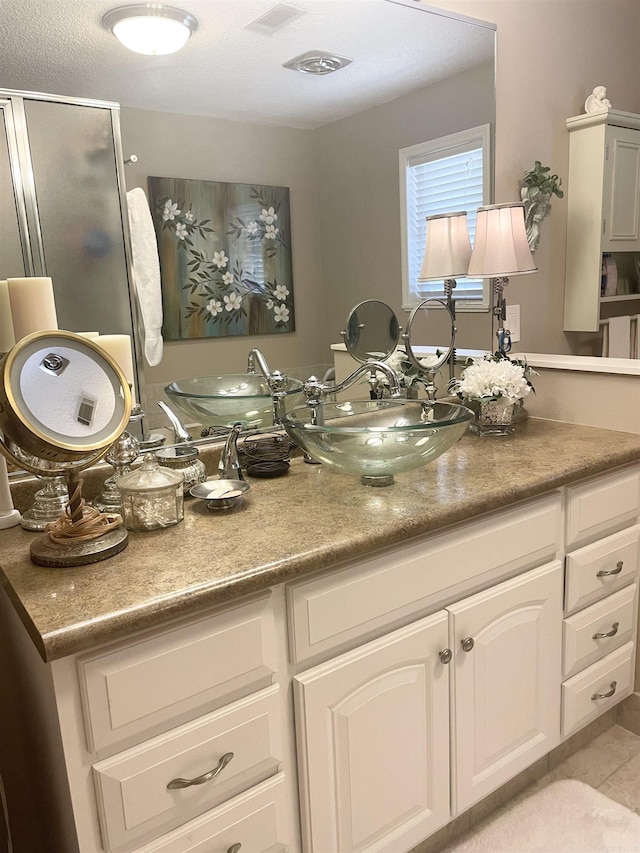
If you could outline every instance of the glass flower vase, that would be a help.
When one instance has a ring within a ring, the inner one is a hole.
[[[513,425],[514,401],[506,397],[492,398],[466,399],[463,404],[474,412],[475,418],[468,429],[480,436],[501,436],[513,434],[515,430]]]

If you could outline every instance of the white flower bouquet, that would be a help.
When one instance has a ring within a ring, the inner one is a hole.
[[[514,403],[528,395],[534,389],[527,376],[534,371],[524,362],[517,361],[499,353],[486,357],[480,360],[475,360],[462,371],[460,379],[453,380],[449,388],[463,399],[476,400],[483,400],[496,399],[503,397]]]

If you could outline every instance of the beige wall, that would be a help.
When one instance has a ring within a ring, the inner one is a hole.
[[[363,299],[373,298],[385,301],[392,307],[403,325],[401,278],[401,249],[398,151],[402,148],[472,127],[494,122],[494,69],[492,64],[457,75],[427,88],[323,127],[317,130],[319,172],[322,178],[320,188],[326,328],[329,343],[338,341],[350,308]],[[473,317],[459,315],[460,340],[465,348],[489,347],[491,319],[484,313]]]
[[[565,119],[583,112],[584,100],[596,84],[606,85],[614,109],[640,113],[640,54],[637,45],[640,34],[640,4],[635,0],[438,0],[432,5],[497,24],[496,202],[518,200],[518,178],[537,158],[566,180],[568,169],[568,134]],[[562,325],[566,223],[566,200],[554,200],[550,216],[542,224],[541,244],[535,256],[540,272],[511,281],[506,295],[509,303],[521,305],[522,351],[589,353],[589,338],[564,334]]]
[[[261,348],[273,368],[286,369],[295,366],[315,365],[328,360],[321,317],[323,301],[319,230],[318,226],[316,162],[314,133],[309,131],[123,108],[120,114],[124,156],[135,153],[139,161],[126,169],[127,189],[140,186],[147,191],[147,176],[172,177],[285,186],[290,188],[295,296],[296,332],[287,334],[166,342],[161,364],[154,368],[144,365],[147,384],[165,383],[179,378],[245,371],[248,350],[253,346]]]

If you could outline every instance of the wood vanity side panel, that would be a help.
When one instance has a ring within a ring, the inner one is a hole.
[[[371,638],[382,631],[434,611],[457,595],[477,590],[517,572],[540,565],[556,557],[562,543],[562,514],[560,494],[556,492],[521,506],[468,523],[447,533],[435,535],[426,541],[398,548],[393,551],[314,579],[290,584],[287,589],[291,659],[295,662],[303,662],[324,653],[344,648],[354,641]]]
[[[186,714],[210,710],[272,682],[276,666],[273,616],[268,595],[257,600],[218,612],[198,621],[124,643],[78,659],[78,672],[82,696],[89,751],[111,750],[115,746],[163,729]]]

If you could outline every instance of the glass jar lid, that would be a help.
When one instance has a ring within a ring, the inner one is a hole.
[[[126,492],[132,492],[155,491],[170,488],[175,488],[183,483],[183,475],[177,471],[159,465],[151,454],[147,454],[141,466],[133,470],[119,479],[117,483],[118,488]]]
[[[198,450],[194,447],[190,447],[179,445],[168,447],[156,451],[155,456],[162,466],[174,468],[182,467],[186,464],[192,462],[195,458],[199,456]]]

